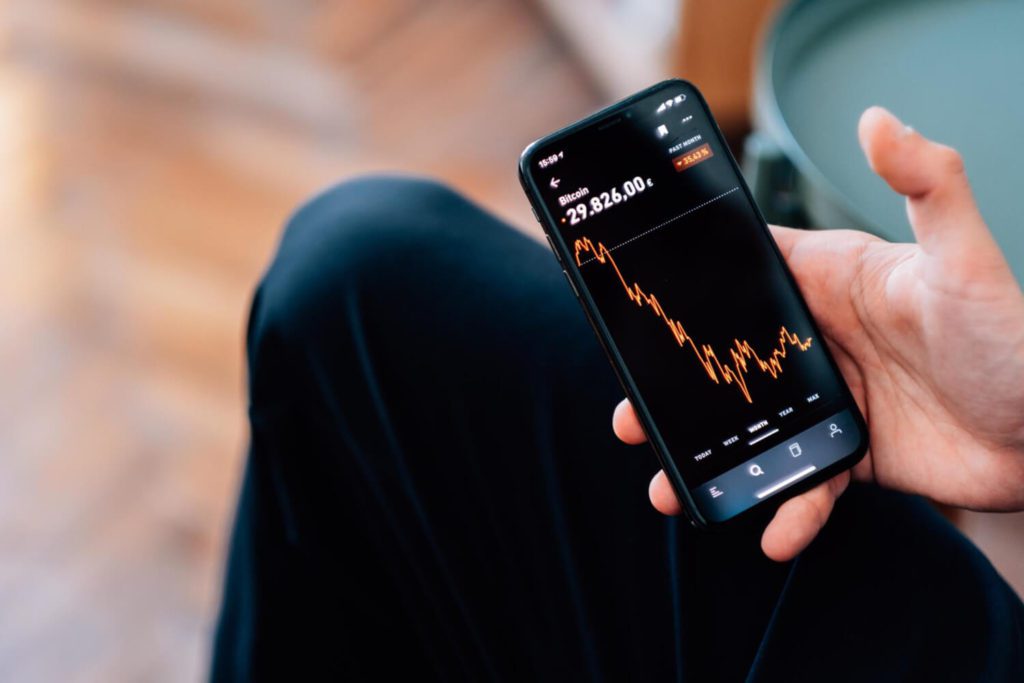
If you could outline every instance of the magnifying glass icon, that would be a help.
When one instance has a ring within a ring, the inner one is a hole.
[[[760,465],[756,464],[752,464],[748,469],[750,475],[755,476],[760,476],[764,474],[764,472]]]

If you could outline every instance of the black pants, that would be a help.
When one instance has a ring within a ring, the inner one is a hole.
[[[661,517],[647,503],[646,486],[657,465],[646,447],[623,447],[611,434],[610,415],[622,392],[548,250],[438,184],[412,179],[374,178],[345,183],[313,199],[293,217],[254,301],[248,336],[252,441],[231,547],[213,664],[213,679],[228,680],[815,680],[1024,680],[1021,602],[976,549],[920,499],[855,485],[842,499],[822,535],[795,562],[779,565],[766,560],[758,549],[759,529],[723,534],[697,532],[682,520]]]

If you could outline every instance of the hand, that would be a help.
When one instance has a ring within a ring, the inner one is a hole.
[[[851,476],[955,506],[984,510],[1024,510],[1024,296],[977,209],[958,152],[923,138],[885,110],[875,106],[862,114],[859,126],[860,143],[872,169],[907,200],[908,214],[917,242],[897,245],[858,231],[804,231],[773,227],[773,233],[867,421],[872,449]],[[824,525],[835,502],[849,483],[851,472],[845,472],[782,505],[762,535],[762,550],[778,562],[793,558],[809,544]],[[616,407],[612,426],[620,439],[632,445],[646,440],[628,400]],[[666,514],[679,514],[680,506],[663,472],[651,481],[650,498],[656,508]]]

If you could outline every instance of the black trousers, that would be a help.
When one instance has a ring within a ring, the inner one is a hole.
[[[759,529],[709,534],[654,512],[645,491],[657,464],[646,447],[625,447],[614,439],[608,422],[621,392],[555,261],[545,249],[441,185],[421,180],[373,177],[342,184],[315,198],[296,213],[255,296],[248,335],[252,440],[231,546],[212,669],[213,680],[803,680],[1024,680],[1022,603],[975,548],[920,499],[857,485],[843,497],[822,535],[795,562],[774,564],[759,552]]]

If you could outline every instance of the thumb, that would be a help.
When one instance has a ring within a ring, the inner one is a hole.
[[[908,216],[918,243],[927,254],[938,257],[955,271],[962,270],[953,266],[976,266],[985,268],[1006,263],[979,212],[965,173],[962,158],[953,148],[931,141],[905,124],[882,107],[871,107],[861,115],[858,130],[860,142],[871,168],[897,192],[907,197]],[[971,268],[965,275],[977,274],[977,268]]]
[[[836,501],[845,490],[850,480],[850,471],[845,471],[814,488],[783,503],[763,533],[761,543],[763,552],[771,559],[782,562],[790,560],[806,548],[822,529],[830,515]]]

